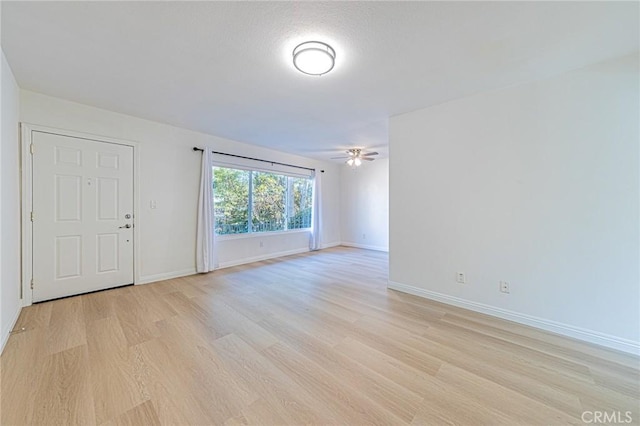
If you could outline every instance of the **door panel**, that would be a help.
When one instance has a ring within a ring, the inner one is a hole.
[[[40,301],[133,283],[133,147],[41,132],[33,132],[32,142],[34,146],[33,163],[33,276],[34,280],[33,301]]]
[[[82,235],[69,235],[56,237],[55,256],[56,262],[55,279],[61,280],[59,279],[78,277],[82,275]]]
[[[55,175],[54,197],[55,207],[55,219],[57,222],[68,221],[82,221],[82,202],[81,198],[82,190],[81,186],[82,176],[74,175]]]
[[[119,201],[119,180],[114,178],[96,178],[97,186],[97,193],[96,197],[97,201],[97,220],[103,221],[104,220],[118,220],[119,208],[118,209]]]
[[[119,234],[115,233],[110,234],[101,234],[97,235],[97,272],[99,273],[116,271],[118,270],[119,238]]]

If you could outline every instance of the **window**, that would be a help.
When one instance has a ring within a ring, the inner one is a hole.
[[[222,235],[292,230],[309,228],[311,224],[312,200],[312,182],[310,178],[288,176],[268,172],[243,170],[221,167],[214,167],[213,179],[214,193],[215,234]]]
[[[286,216],[287,190],[287,177],[271,173],[259,172],[251,172],[253,181],[252,190],[252,232],[259,232],[280,231],[285,229]]]
[[[250,171],[214,167],[214,201],[215,233],[220,235],[245,233],[249,232],[248,222],[249,216],[249,193]]]
[[[289,199],[290,201],[288,209],[288,229],[294,229],[311,228],[312,196],[313,189],[311,179],[303,178],[289,178]]]

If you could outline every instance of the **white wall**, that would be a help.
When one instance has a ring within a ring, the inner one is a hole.
[[[449,102],[392,118],[390,124],[391,173],[390,178],[390,286],[452,303],[495,314],[620,349],[638,352],[640,338],[639,217],[639,57],[635,55],[565,73],[561,76]],[[510,281],[511,294],[499,293],[499,280]],[[455,283],[456,270],[467,273],[467,284]]]
[[[389,158],[381,158],[371,162],[366,162],[356,169],[343,165],[341,172],[341,236],[342,244],[345,245],[375,250],[388,251],[389,243]]]
[[[0,179],[0,287],[0,351],[4,346],[19,314],[22,304],[20,296],[21,279],[20,274],[20,195],[18,114],[19,110],[19,90],[10,67],[2,51],[1,76],[1,104]]]
[[[324,227],[322,241],[325,245],[338,244],[340,240],[339,213],[339,169],[336,165],[280,152],[104,110],[27,91],[21,91],[20,119],[24,122],[134,141],[140,143],[140,209],[136,223],[139,230],[140,282],[147,282],[195,273],[195,245],[196,213],[201,154],[191,151],[192,146],[210,146],[219,151],[261,158],[309,167],[319,167],[326,171],[323,175],[323,219]],[[219,242],[219,262],[224,266],[308,249],[308,236],[279,234]],[[150,200],[156,200],[157,209],[150,209]]]

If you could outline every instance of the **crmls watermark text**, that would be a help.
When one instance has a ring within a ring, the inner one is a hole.
[[[592,411],[584,411],[581,416],[582,421],[587,424],[627,424],[632,422],[633,420],[631,411],[601,411],[596,410]]]

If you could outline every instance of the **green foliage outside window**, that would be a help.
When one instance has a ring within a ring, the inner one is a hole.
[[[267,232],[309,228],[311,224],[312,200],[312,179],[287,176],[268,172],[249,171],[218,167],[214,167],[214,195],[215,231],[218,235],[247,233],[252,232]]]
[[[249,232],[248,225],[249,209],[248,211],[249,193],[249,184],[250,172],[248,171],[226,168],[214,167],[214,196],[215,230],[216,234],[230,234],[245,233]]]
[[[253,178],[253,189],[252,230],[255,232],[264,232],[284,230],[285,224],[286,208],[287,180],[286,176],[262,172],[252,172]]]
[[[291,182],[293,201],[290,211],[288,223],[288,229],[293,229],[310,228],[311,223],[313,188],[311,179],[301,178],[290,178]]]

